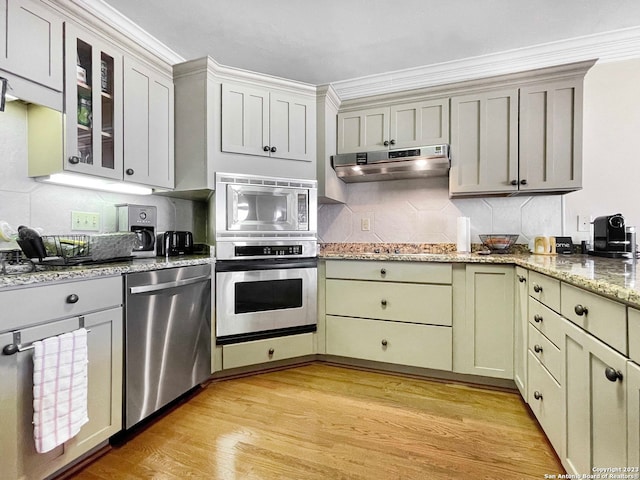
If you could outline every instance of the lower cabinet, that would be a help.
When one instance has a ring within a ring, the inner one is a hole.
[[[528,271],[520,267],[515,267],[515,276],[516,280],[515,285],[514,350],[514,381],[522,396],[526,402],[527,396],[527,343],[528,339],[527,335],[528,329],[528,289],[527,285],[528,275]]]
[[[564,448],[557,450],[562,456],[562,462],[568,473],[575,475],[592,474],[597,468],[624,467],[627,463],[627,358],[567,320],[562,319],[564,340],[561,349],[564,355],[565,401],[564,425],[566,436]]]
[[[118,307],[83,316],[84,324],[90,332],[87,337],[88,347],[88,422],[81,429],[78,435],[49,452],[40,454],[36,452],[33,434],[33,372],[32,349],[10,355],[0,355],[0,451],[0,470],[2,478],[29,479],[43,478],[66,466],[75,459],[105,441],[122,429],[122,309]],[[73,317],[20,330],[22,345],[78,329],[80,317]],[[13,332],[0,334],[0,345],[13,344]]]
[[[222,346],[222,369],[228,369],[258,364],[263,364],[276,361],[314,354],[314,344],[313,333],[304,334],[273,338],[226,345]]]
[[[382,362],[451,371],[452,366],[452,327],[428,325],[358,318],[341,317],[328,315],[326,319],[326,350],[327,354]]]
[[[626,377],[627,383],[627,450],[628,457],[627,462],[628,467],[632,468],[636,468],[640,467],[640,366],[634,362],[630,361],[627,364],[627,373]],[[638,469],[629,473],[638,473]]]
[[[563,394],[562,387],[553,377],[545,367],[530,350],[528,353],[528,392],[526,397],[530,407],[554,448],[556,452],[560,452],[563,444]]]

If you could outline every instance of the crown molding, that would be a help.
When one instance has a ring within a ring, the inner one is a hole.
[[[337,111],[339,108],[341,101],[335,90],[331,84],[325,84],[317,86],[317,99],[318,103],[327,103]]]
[[[469,80],[513,73],[596,58],[601,62],[616,61],[640,57],[640,26],[585,36],[475,57],[412,68],[340,81],[330,83],[342,101],[357,98],[461,82]]]

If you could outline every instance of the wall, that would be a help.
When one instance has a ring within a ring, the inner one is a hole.
[[[206,233],[206,205],[186,200],[152,195],[148,196],[128,195],[43,184],[35,181],[27,176],[27,120],[26,107],[21,102],[11,102],[6,105],[5,112],[0,112],[0,221],[6,221],[14,228],[22,224],[42,228],[45,234],[71,234],[71,211],[100,212],[101,226],[100,232],[115,232],[115,204],[124,203],[155,205],[158,210],[158,231],[173,230],[193,230],[195,242],[204,242]],[[0,249],[16,246],[0,241]]]

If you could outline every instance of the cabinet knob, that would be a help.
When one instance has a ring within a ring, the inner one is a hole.
[[[272,148],[271,146],[270,152],[275,153],[277,150],[275,146],[273,146]]]
[[[384,307],[388,306],[387,305],[387,301],[386,299],[382,299],[381,301],[381,305]]]
[[[263,151],[268,152],[270,151],[270,147],[265,145],[263,148]]]
[[[536,293],[540,293],[543,290],[541,286],[537,284],[534,284],[533,289]]]
[[[517,180],[513,180],[509,183],[513,186],[515,186],[519,183],[518,182]]]
[[[543,399],[543,395],[538,391],[535,391],[533,395],[536,400],[541,400]]]
[[[588,314],[588,308],[583,306],[579,304],[574,307],[574,309],[575,313],[579,316],[582,316]]]
[[[522,179],[520,182],[521,185],[527,185],[527,181],[526,179]]]
[[[391,144],[389,145],[395,145],[395,143],[396,143],[394,139],[391,139],[389,143]]]
[[[383,143],[384,146],[389,146],[389,141],[386,141],[386,139]]]
[[[80,157],[76,156],[70,156],[68,160],[70,164],[72,164],[74,165],[79,163],[80,161]]]
[[[382,268],[380,271],[381,276],[387,275],[385,274],[387,273],[385,268]]]
[[[269,348],[268,353],[268,354],[270,357],[274,355],[275,352],[274,348]]]
[[[537,323],[539,323],[543,321],[543,317],[540,315],[536,314],[535,316],[534,314],[534,321]]]
[[[605,375],[608,380],[612,382],[615,382],[619,380],[622,381],[623,379],[623,373],[611,367],[607,367],[605,370]]]
[[[526,277],[522,276],[523,275],[518,275],[518,280],[521,284],[522,283],[526,282]]]
[[[66,299],[66,303],[73,304],[77,303],[79,300],[79,296],[76,294],[69,294]]]
[[[127,169],[126,169],[125,173],[128,175],[133,175],[135,173],[133,169],[129,168]]]
[[[381,345],[384,347],[386,347],[388,344],[387,340],[385,339],[384,338],[381,342]]]
[[[541,353],[543,352],[543,348],[539,345],[535,345],[534,347],[534,351],[537,353]]]

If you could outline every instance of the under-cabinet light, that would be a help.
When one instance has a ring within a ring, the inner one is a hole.
[[[36,177],[37,181],[54,184],[88,189],[130,194],[145,195],[149,195],[154,192],[151,188],[135,184],[131,184],[117,181],[69,173],[60,173],[47,176]]]

